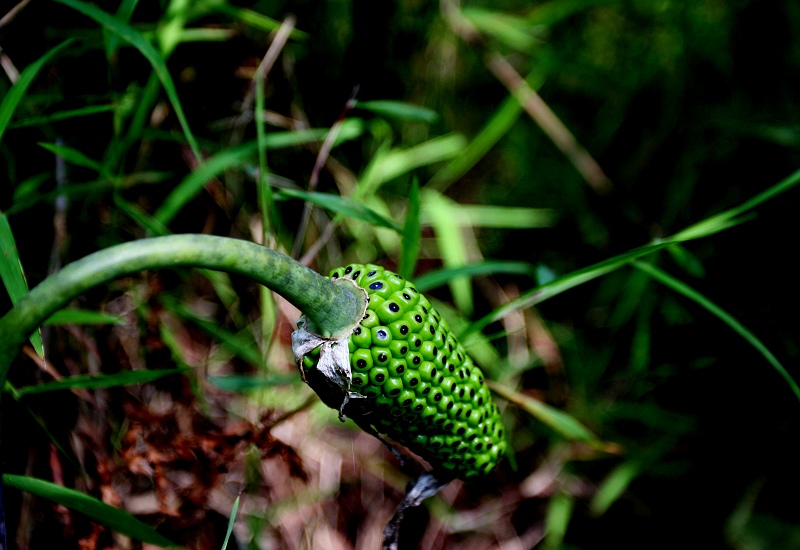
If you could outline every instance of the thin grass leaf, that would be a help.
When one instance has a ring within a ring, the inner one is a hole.
[[[17,107],[22,99],[28,88],[42,67],[48,63],[66,48],[75,41],[72,39],[68,39],[46,53],[36,61],[25,68],[20,74],[18,79],[5,95],[0,103],[0,140],[1,140]]]
[[[512,229],[524,229],[550,227],[556,222],[556,214],[554,210],[547,209],[501,206],[479,205],[468,205],[460,204],[459,208],[461,215],[470,226],[475,227]]]
[[[45,323],[47,325],[95,325],[124,324],[124,318],[114,315],[107,314],[95,311],[74,309],[63,309],[52,315]]]
[[[25,386],[17,389],[18,395],[22,396],[47,392],[80,389],[95,389],[125,386],[147,383],[168,376],[185,372],[192,369],[186,368],[147,370],[128,371],[112,374],[88,375],[79,375],[30,386]]]
[[[439,118],[439,114],[430,109],[417,105],[405,102],[385,100],[377,100],[373,101],[357,101],[356,108],[363,109],[387,118],[394,118],[403,121],[411,121],[424,122],[430,124],[435,123]]]
[[[482,8],[464,8],[462,13],[477,29],[513,49],[522,52],[529,52],[538,42],[532,34],[535,28],[530,22],[521,17]]]
[[[401,233],[403,229],[399,224],[375,211],[356,200],[327,193],[309,192],[291,189],[281,189],[276,192],[277,197],[300,199],[314,204],[325,209],[348,218],[352,218],[380,227],[384,227]]]
[[[705,270],[701,261],[685,247],[680,244],[676,243],[667,248],[667,250],[675,262],[685,271],[694,277],[701,278],[705,276]]]
[[[385,183],[423,166],[450,159],[460,154],[466,145],[466,139],[461,134],[450,134],[440,136],[406,149],[394,149],[382,154],[375,154],[363,174],[356,192],[358,197],[373,194]]]
[[[63,120],[93,115],[113,111],[119,107],[115,104],[108,104],[106,105],[96,105],[70,110],[62,111],[49,115],[30,117],[16,121],[10,124],[8,128],[17,128],[35,126],[40,126]]]
[[[81,152],[71,147],[49,143],[39,142],[38,145],[57,156],[61,157],[66,161],[77,166],[85,167],[95,171],[109,180],[113,178],[100,163],[91,159]]]
[[[562,492],[558,492],[551,497],[546,514],[544,523],[545,527],[545,540],[544,547],[548,549],[556,550],[561,548],[566,531],[574,509],[574,498],[568,494]]]
[[[185,137],[196,158],[202,163],[202,156],[197,142],[190,128],[184,113],[173,81],[162,55],[156,49],[143,35],[116,17],[90,4],[77,0],[55,0],[89,17],[102,26],[117,35],[137,49],[150,63],[154,71],[161,83],[170,101],[183,131]]]
[[[786,369],[761,341],[750,331],[731,315],[701,294],[690,287],[662,270],[647,262],[633,261],[632,265],[648,274],[669,288],[683,295],[701,306],[725,323],[758,351],[775,370],[786,382],[799,401],[800,399],[800,388]]]
[[[235,500],[232,508],[227,528],[225,537],[222,545],[220,550],[227,550],[228,543],[230,539],[233,529],[234,524],[240,501],[240,494]]]
[[[115,16],[121,21],[127,24],[129,22],[139,0],[122,0],[116,12]],[[116,54],[119,44],[120,39],[118,35],[110,32],[104,28],[103,33],[106,54],[107,60],[112,60]]]
[[[272,374],[268,376],[262,375],[240,375],[210,376],[206,379],[209,383],[222,390],[230,392],[241,393],[260,390],[277,386],[290,385],[296,384],[298,379],[297,375],[282,375]]]
[[[70,509],[84,514],[97,523],[107,526],[113,531],[141,541],[163,547],[174,547],[180,546],[163,536],[150,526],[140,521],[127,512],[110,506],[95,498],[80,492],[40,479],[24,476],[3,474],[3,482],[8,486],[53,501]]]
[[[402,240],[401,245],[399,271],[400,275],[407,279],[411,279],[414,273],[419,254],[421,239],[420,207],[419,186],[418,180],[414,178],[410,189],[408,201],[408,208],[402,231]]]
[[[508,261],[484,261],[484,262],[451,268],[445,268],[425,273],[415,278],[415,286],[421,292],[425,292],[443,285],[455,277],[467,276],[471,278],[501,273],[506,274],[522,275],[535,279],[536,275],[536,267],[526,262]]]
[[[454,268],[466,265],[469,261],[468,247],[464,234],[465,220],[461,219],[459,205],[445,196],[427,189],[422,195],[423,203],[423,217],[429,219],[434,228],[439,252],[446,268]],[[468,315],[472,312],[473,306],[472,288],[468,277],[454,277],[448,283],[454,302],[462,313]]]
[[[254,11],[229,4],[226,0],[214,0],[213,5],[209,2],[212,8],[232,18],[248,25],[258,30],[269,32],[276,32],[281,26],[281,21],[273,19]],[[290,34],[291,38],[302,41],[309,38],[308,34],[294,27]]]
[[[613,469],[609,475],[605,478],[592,498],[590,505],[590,510],[593,515],[598,516],[606,512],[611,505],[618,500],[629,486],[632,481],[642,473],[642,465],[640,460],[630,460],[622,463]]]
[[[0,277],[8,293],[12,303],[15,304],[28,293],[28,287],[18,252],[15,239],[6,215],[0,211]],[[30,341],[39,357],[44,358],[44,350],[39,329],[30,335]]]
[[[610,445],[601,441],[577,419],[567,413],[521,393],[515,391],[495,382],[487,380],[487,385],[496,394],[517,406],[568,440],[583,443],[597,449],[609,451],[614,448]]]

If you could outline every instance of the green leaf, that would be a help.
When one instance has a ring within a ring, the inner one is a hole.
[[[590,507],[591,512],[595,515],[602,515],[621,496],[631,483],[642,471],[642,465],[640,460],[630,460],[622,463],[615,467],[612,471],[603,481],[591,500]]]
[[[404,121],[415,121],[424,122],[430,124],[435,123],[439,118],[439,114],[430,109],[406,102],[385,100],[376,100],[374,101],[359,101],[355,104],[357,108],[363,109],[387,118],[395,118]]]
[[[398,232],[402,232],[402,227],[391,219],[385,217],[356,200],[328,193],[308,192],[291,189],[281,189],[275,194],[279,197],[297,198],[314,204],[342,216],[363,221],[376,226],[388,228]]]
[[[116,17],[90,4],[77,0],[55,0],[91,18],[106,29],[114,33],[133,46],[149,61],[155,73],[158,77],[168,97],[185,135],[186,139],[196,158],[202,162],[202,156],[197,142],[190,128],[184,113],[173,81],[163,57],[153,45],[140,33]]]
[[[33,81],[40,70],[46,64],[74,41],[73,39],[68,39],[49,51],[36,61],[24,69],[15,83],[5,95],[0,103],[0,140],[1,140],[17,107],[22,99],[28,88]]]
[[[556,550],[562,548],[562,544],[574,507],[574,498],[568,494],[562,492],[558,492],[551,497],[544,522],[545,526],[545,548]]]
[[[14,237],[7,216],[0,211],[0,276],[13,305],[28,294],[28,287]],[[44,358],[44,349],[40,334],[38,330],[29,336],[30,341],[39,356]]]
[[[192,369],[184,368],[172,369],[148,370],[127,371],[113,374],[89,375],[79,375],[30,386],[26,386],[16,389],[19,396],[49,392],[77,389],[94,389],[133,385],[151,382],[169,375],[179,374]]]
[[[61,111],[48,115],[29,117],[10,124],[9,128],[16,128],[34,126],[41,126],[53,122],[67,119],[80,117],[112,111],[118,108],[118,105],[112,104],[106,105],[96,105],[70,110]]]
[[[232,507],[227,529],[226,533],[221,550],[227,550],[228,543],[232,532],[240,501],[240,496],[237,496]]]
[[[421,240],[420,204],[418,179],[414,178],[410,190],[408,202],[408,209],[402,231],[402,241],[401,246],[399,271],[400,275],[407,279],[412,279],[418,258]]]
[[[48,325],[95,325],[118,324],[123,324],[124,320],[122,317],[89,310],[69,309],[63,309],[52,315],[45,323]]]
[[[49,143],[38,142],[38,145],[45,149],[62,158],[66,161],[77,166],[82,166],[93,170],[109,179],[113,179],[111,175],[107,173],[102,165],[98,162],[91,159],[81,152],[71,147]]]
[[[295,374],[290,375],[272,375],[268,376],[260,375],[239,375],[211,376],[207,377],[207,381],[221,390],[238,393],[243,392],[254,391],[277,386],[297,384],[298,377]]]
[[[70,509],[84,514],[97,523],[107,526],[114,531],[140,541],[164,547],[175,547],[179,545],[162,536],[153,528],[137,519],[129,513],[109,505],[95,498],[75,490],[58,485],[51,482],[31,477],[8,474],[3,474],[3,483],[7,486],[53,501]]]
[[[757,350],[785,381],[798,399],[800,401],[800,387],[786,369],[761,341],[735,318],[707,298],[684,283],[651,264],[635,260],[632,265],[648,274],[666,286],[695,302],[717,317],[726,324]]]
[[[456,277],[476,277],[490,275],[498,273],[521,275],[527,276],[533,279],[536,275],[536,267],[526,262],[506,261],[485,261],[480,263],[451,268],[445,268],[423,274],[415,278],[415,286],[419,291],[424,293],[431,289],[441,286]]]

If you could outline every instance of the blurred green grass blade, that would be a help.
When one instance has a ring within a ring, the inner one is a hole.
[[[1,140],[17,107],[24,96],[28,88],[42,67],[72,43],[75,39],[68,39],[46,53],[37,60],[25,68],[20,74],[18,79],[5,95],[0,102],[0,140]]]
[[[462,339],[471,334],[482,330],[490,324],[513,312],[527,308],[542,302],[563,292],[618,269],[636,259],[649,255],[670,245],[670,241],[662,241],[640,247],[557,278],[545,284],[540,285],[504,305],[470,325],[460,336]]]
[[[372,101],[357,101],[356,108],[363,109],[384,117],[397,119],[403,121],[413,121],[424,122],[430,124],[434,123],[439,119],[439,115],[434,111],[425,107],[401,101],[381,100],[376,100]]]
[[[232,5],[223,0],[218,0],[213,2],[213,8],[217,11],[248,25],[258,30],[269,32],[276,32],[281,26],[282,22],[271,18],[252,10]],[[290,33],[290,37],[296,40],[305,40],[309,38],[308,34],[294,27]]]
[[[464,222],[460,216],[459,205],[438,192],[426,189],[422,194],[423,214],[423,219],[429,219],[434,228],[438,249],[445,267],[450,268],[460,267],[469,264],[468,246],[464,236]],[[466,277],[454,277],[448,283],[454,302],[463,314],[470,315],[473,309],[473,299],[471,281]]]
[[[18,395],[21,396],[56,391],[79,389],[95,389],[134,385],[151,382],[158,379],[175,374],[186,372],[190,368],[126,371],[113,374],[87,375],[79,375],[30,386],[25,386],[17,389]]]
[[[220,550],[227,550],[228,545],[233,529],[240,501],[240,496],[237,496],[232,507],[232,508],[224,540]]]
[[[213,179],[226,170],[240,165],[255,154],[257,149],[257,142],[249,142],[236,147],[225,149],[210,157],[195,170],[188,175],[173,189],[153,215],[153,220],[166,227],[186,204],[190,202],[203,188],[209,180]]]
[[[450,268],[445,268],[425,273],[415,278],[414,282],[417,289],[423,293],[443,285],[454,278],[464,276],[472,278],[500,273],[526,276],[534,279],[536,275],[536,267],[526,262],[510,261],[494,261],[490,260],[479,263]]]
[[[565,534],[574,509],[574,498],[569,494],[559,491],[554,494],[550,500],[544,522],[545,528],[545,537],[544,548],[551,550],[556,550],[561,549]]]
[[[124,320],[122,317],[89,310],[70,309],[61,309],[45,321],[45,325],[94,325],[123,324]]]
[[[104,168],[100,163],[89,158],[85,154],[78,150],[68,146],[59,145],[51,143],[39,142],[38,145],[57,156],[74,165],[88,168],[95,171],[108,179],[113,179],[111,175],[106,172]]]
[[[163,536],[150,526],[140,521],[127,512],[109,505],[95,498],[75,490],[61,486],[51,482],[31,477],[8,474],[3,474],[3,481],[5,485],[55,502],[75,511],[80,512],[99,524],[107,526],[113,531],[144,542],[164,547],[175,547],[180,546]]]
[[[413,277],[420,250],[421,240],[420,206],[419,185],[416,176],[412,182],[409,193],[407,213],[402,230],[402,235],[399,270],[400,275],[407,279],[411,279]]]
[[[638,460],[630,460],[622,463],[615,467],[607,477],[603,481],[594,495],[590,503],[589,508],[593,515],[598,516],[606,512],[611,505],[619,499],[632,482],[642,472],[642,463]]]
[[[460,154],[466,145],[466,139],[460,134],[449,134],[437,137],[405,149],[394,149],[382,154],[375,154],[369,165],[365,170],[356,192],[358,196],[370,195],[376,192],[382,184],[423,166],[450,159]]]
[[[296,384],[299,378],[294,374],[271,374],[268,376],[261,374],[256,375],[239,375],[211,376],[207,377],[207,382],[224,391],[240,393],[259,390],[276,386]]]
[[[5,213],[0,212],[0,277],[8,293],[12,304],[15,304],[29,292],[13,233]],[[30,335],[30,341],[39,357],[44,358],[44,350],[39,329]]]
[[[511,229],[524,229],[550,227],[556,222],[556,211],[549,209],[485,205],[469,205],[459,204],[460,216],[472,227],[502,228]]]
[[[574,417],[565,412],[550,406],[540,401],[506,387],[496,382],[486,380],[487,384],[493,392],[517,406],[538,420],[552,429],[567,440],[584,443],[596,449],[605,450],[609,448],[607,444],[598,439],[593,433]]]
[[[693,276],[699,278],[703,278],[705,275],[705,270],[703,265],[699,258],[698,258],[685,247],[678,243],[676,243],[667,248],[667,250],[673,259],[684,271]]]
[[[800,388],[786,369],[778,360],[754,334],[728,313],[701,294],[682,282],[660,269],[646,262],[634,261],[633,266],[647,273],[655,279],[676,292],[683,295],[701,306],[725,323],[758,351],[786,382],[794,393],[798,400],[800,400]]]
[[[110,32],[107,29],[103,28],[103,35],[107,59],[112,60],[116,53],[119,47],[119,43],[120,39],[118,35]],[[129,21],[138,3],[138,0],[122,0],[120,3],[115,15],[121,21],[127,24]]]
[[[463,9],[462,14],[481,32],[494,38],[512,49],[522,52],[529,52],[538,42],[531,33],[536,28],[528,21],[521,17],[487,9],[473,7]]]
[[[105,105],[96,105],[70,110],[66,110],[47,115],[31,117],[19,120],[9,125],[10,128],[17,128],[33,126],[39,126],[62,120],[87,116],[108,112],[115,110],[118,106],[114,104],[109,104]]]
[[[375,226],[389,228],[399,233],[403,230],[399,224],[354,199],[326,193],[308,192],[291,189],[281,189],[276,192],[277,197],[300,199],[311,203],[337,214],[362,221]]]
[[[192,312],[186,307],[174,300],[169,300],[165,299],[161,302],[171,311],[194,324],[221,343],[226,349],[240,358],[257,368],[263,368],[263,359],[254,339],[241,336],[224,329],[214,322],[202,318]]]
[[[163,57],[156,49],[142,34],[114,16],[90,4],[77,0],[55,0],[89,17],[106,29],[114,33],[133,46],[149,61],[155,73],[158,77],[168,97],[180,124],[186,139],[196,158],[202,163],[203,159],[197,142],[190,128],[184,113],[173,81]]]

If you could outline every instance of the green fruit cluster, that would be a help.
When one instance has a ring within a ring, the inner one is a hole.
[[[492,400],[481,370],[472,361],[450,330],[447,323],[413,285],[398,275],[379,266],[352,264],[331,271],[330,279],[348,278],[367,291],[369,298],[367,310],[361,322],[349,339],[349,346],[353,391],[365,396],[367,400],[358,399],[360,409],[368,411],[368,422],[379,432],[406,446],[436,466],[464,479],[488,473],[505,453],[507,444],[497,407]],[[319,356],[310,355],[304,358],[305,368],[313,368]]]

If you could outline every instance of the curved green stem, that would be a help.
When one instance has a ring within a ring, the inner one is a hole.
[[[198,267],[244,275],[280,294],[304,313],[323,337],[340,336],[359,322],[363,311],[363,298],[345,285],[336,284],[286,256],[268,248],[250,242],[222,237],[203,235],[174,235],[140,240],[119,245],[96,252],[70,264],[46,279],[15,305],[0,321],[0,388],[3,387],[10,364],[30,335],[50,316],[88,289],[126,275],[144,270],[181,267]]]

